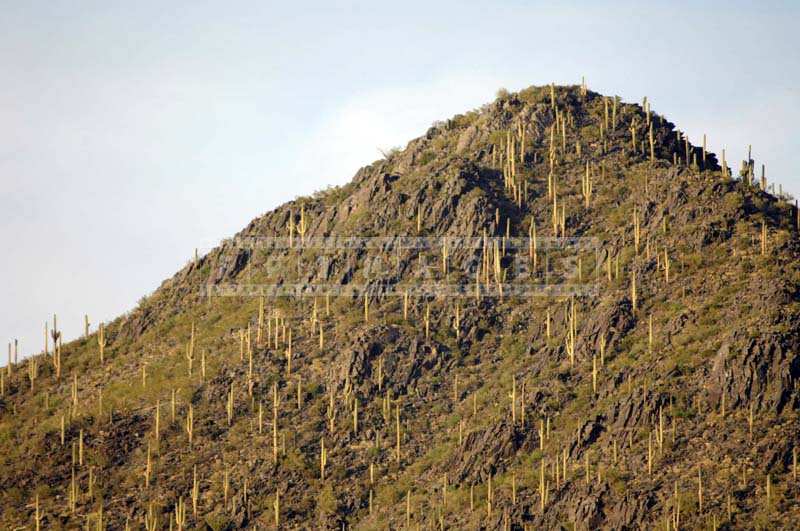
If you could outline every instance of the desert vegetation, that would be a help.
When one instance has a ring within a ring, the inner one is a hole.
[[[0,524],[8,529],[545,529],[790,529],[800,520],[797,448],[800,439],[799,212],[791,197],[774,188],[749,154],[736,176],[702,141],[697,145],[649,105],[597,94],[581,85],[533,87],[514,93],[502,91],[493,103],[433,126],[424,135],[359,171],[349,185],[288,203],[254,220],[233,240],[192,260],[129,314],[95,326],[83,315],[83,337],[62,344],[56,315],[45,325],[43,351],[21,359],[13,342],[0,378]],[[438,237],[435,249],[403,248],[362,253],[339,249],[322,262],[308,243],[331,236]],[[359,293],[295,296],[208,296],[209,287],[300,283],[365,287]],[[579,250],[568,273],[555,267],[565,251],[550,245],[552,238],[586,238],[597,246]],[[417,293],[420,278],[466,287],[459,298]],[[541,289],[546,296],[522,297],[509,288],[516,282]],[[289,241],[283,249],[241,243],[279,237]],[[522,281],[512,263],[521,255],[530,274]],[[475,249],[447,242],[449,237],[480,241]],[[553,286],[594,289],[550,293]]]

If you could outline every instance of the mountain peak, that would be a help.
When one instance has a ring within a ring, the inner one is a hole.
[[[698,139],[693,143],[645,101],[634,105],[578,86],[548,86],[505,92],[483,107],[434,124],[424,135],[358,171],[349,184],[292,201],[265,214],[203,257],[196,257],[130,313],[75,341],[6,368],[1,396],[3,524],[12,529],[35,520],[52,529],[101,520],[115,529],[131,524],[164,529],[167,521],[198,528],[393,529],[414,524],[428,528],[603,528],[701,527],[712,521],[729,527],[791,527],[800,515],[797,457],[800,365],[797,212],[789,197],[772,194],[749,159],[737,175]]]

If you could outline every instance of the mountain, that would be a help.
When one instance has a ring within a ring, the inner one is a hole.
[[[205,256],[197,256],[128,314],[97,327],[90,323],[85,336],[4,368],[0,401],[0,521],[5,528],[255,529],[505,529],[789,529],[800,521],[797,445],[800,440],[800,337],[798,211],[791,198],[768,185],[752,159],[734,173],[724,159],[693,143],[647,103],[625,103],[578,86],[546,86],[499,94],[493,103],[433,125],[424,135],[357,172],[350,184],[298,199],[265,214]]]

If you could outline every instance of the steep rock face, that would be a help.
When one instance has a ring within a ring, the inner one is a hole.
[[[488,426],[485,430],[471,432],[465,438],[448,465],[444,469],[451,477],[452,481],[472,485],[487,482],[488,478],[507,470],[507,461],[520,452],[529,452],[535,450],[539,444],[538,436],[533,430],[521,428],[508,422],[501,422]]]
[[[614,344],[624,337],[635,325],[635,318],[632,312],[632,305],[630,299],[626,297],[618,300],[605,299],[587,317],[587,322],[583,325],[584,333],[581,338],[586,344],[587,351],[597,348],[603,339],[608,346]]]
[[[154,514],[165,529],[183,500],[191,528],[273,528],[276,510],[282,529],[398,529],[407,527],[466,529],[638,529],[663,527],[680,506],[680,528],[711,527],[714,521],[726,528],[792,528],[800,515],[800,489],[792,474],[800,436],[800,344],[800,266],[795,209],[785,200],[749,182],[724,175],[714,155],[694,146],[662,116],[576,87],[533,87],[437,124],[402,149],[358,171],[350,184],[293,201],[264,214],[208,254],[194,258],[130,313],[106,325],[105,365],[99,365],[96,334],[64,345],[60,377],[52,357],[40,357],[34,386],[31,365],[13,368],[0,397],[0,526],[14,528],[30,525],[38,492],[47,528],[72,528],[96,521],[100,505],[108,527],[141,526]],[[257,294],[206,297],[213,289],[296,285],[352,287],[344,296],[261,297]],[[385,250],[313,249],[300,245],[306,238],[383,237]],[[546,244],[561,236],[593,239],[588,249],[570,258],[572,272],[559,267],[567,251]],[[426,280],[463,287],[461,297],[401,295]],[[540,289],[539,296],[489,295],[500,281]],[[431,237],[433,248],[396,249],[396,243],[407,237]],[[550,287],[588,286],[588,294],[541,295]],[[518,255],[505,250],[507,235],[527,242]],[[292,247],[259,245],[292,234]],[[473,250],[457,239],[476,238],[485,246]],[[769,507],[764,495],[768,480],[772,491]]]
[[[797,409],[797,395],[793,396],[797,382],[800,378],[800,356],[796,355],[798,344],[783,345],[784,337],[777,336],[745,339],[740,348],[733,351],[730,343],[724,343],[715,357],[711,371],[710,379],[712,397],[720,406],[724,394],[727,408],[735,408],[747,404],[752,404],[756,410],[767,409],[779,414],[787,405],[792,409]]]
[[[358,386],[365,394],[377,393],[382,390],[390,390],[393,396],[405,394],[425,375],[435,375],[444,373],[453,364],[446,345],[423,341],[414,336],[409,336],[396,326],[380,326],[363,332],[351,340],[351,347],[337,354],[336,359],[331,366],[333,388],[337,390]]]

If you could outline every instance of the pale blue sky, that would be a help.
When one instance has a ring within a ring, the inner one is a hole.
[[[725,147],[736,168],[751,142],[755,160],[766,163],[768,177],[799,193],[800,51],[797,2],[614,3],[468,2],[303,2],[0,1],[0,236],[2,243],[0,337],[20,338],[22,354],[42,349],[42,325],[55,311],[68,339],[79,333],[85,311],[95,324],[127,311],[190,258],[194,248],[209,249],[247,224],[252,218],[293,197],[349,180],[357,168],[379,157],[378,149],[401,145],[424,132],[431,122],[491,101],[500,86],[516,90],[532,84],[579,83],[583,75],[591,89],[636,101],[647,95],[655,111],[663,113],[696,140],[707,132],[713,151]]]

